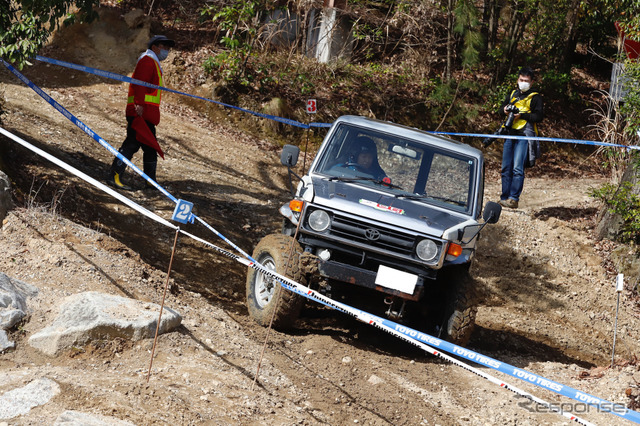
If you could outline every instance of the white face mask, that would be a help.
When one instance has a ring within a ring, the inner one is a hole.
[[[159,61],[163,61],[164,60],[168,57],[169,51],[170,50],[165,49],[161,49],[158,55],[157,56]]]
[[[521,92],[525,92],[529,90],[531,88],[531,84],[528,82],[518,82],[518,86]]]

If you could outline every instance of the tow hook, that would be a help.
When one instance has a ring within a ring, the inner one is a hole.
[[[402,299],[401,303],[398,310],[394,310],[394,305],[396,305],[396,299],[393,297],[386,297],[383,302],[390,307],[388,309],[385,313],[386,316],[391,319],[398,320],[403,318],[405,312],[406,300]]]

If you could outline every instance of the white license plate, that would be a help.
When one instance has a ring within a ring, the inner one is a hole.
[[[380,264],[377,274],[375,282],[378,285],[403,292],[409,294],[413,294],[418,279],[417,275],[412,274],[381,265]]]

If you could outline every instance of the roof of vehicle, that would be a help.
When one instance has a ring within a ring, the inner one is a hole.
[[[390,122],[358,116],[347,115],[339,117],[334,123],[334,126],[340,123],[346,123],[373,129],[414,140],[438,145],[444,148],[460,152],[473,157],[483,157],[482,151],[461,142],[448,138],[430,133],[421,130]]]

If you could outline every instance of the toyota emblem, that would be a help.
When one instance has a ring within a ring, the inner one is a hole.
[[[380,237],[380,233],[377,229],[369,228],[365,230],[365,236],[368,240],[375,241],[379,239]]]

